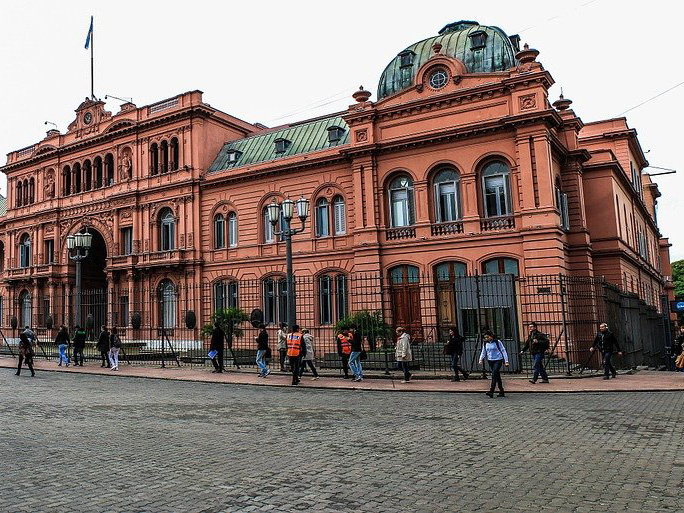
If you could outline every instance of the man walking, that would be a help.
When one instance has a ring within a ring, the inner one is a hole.
[[[301,358],[306,355],[306,350],[299,327],[297,324],[292,326],[292,333],[288,334],[286,340],[287,348],[286,352],[292,373],[292,385],[298,385],[300,381],[299,371]]]
[[[74,366],[84,366],[84,350],[86,343],[86,331],[76,324],[73,340],[73,358]]]
[[[108,328],[104,325],[101,326],[101,331],[98,338],[97,347],[100,352],[101,360],[102,360],[101,367],[110,367],[109,357],[110,343],[110,334]]]
[[[214,356],[211,361],[214,366],[214,371],[211,373],[222,373],[224,370],[224,345],[225,333],[217,320],[213,327],[210,345],[210,351],[213,352]]]
[[[287,338],[288,328],[286,323],[281,323],[280,328],[277,333],[277,347],[279,354],[280,371],[283,372],[285,371],[285,363],[287,356],[288,349],[287,348]]]
[[[545,354],[550,346],[550,342],[548,336],[542,332],[538,330],[536,322],[529,323],[529,333],[525,343],[519,354],[522,354],[529,349],[533,359],[533,378],[528,382],[535,384],[541,374],[542,383],[549,383],[548,375],[544,367],[543,360]]]
[[[360,360],[361,354],[363,350],[363,340],[361,335],[357,330],[357,325],[351,324],[349,331],[349,337],[351,344],[351,351],[349,359],[349,366],[354,376],[353,381],[358,382],[363,381],[363,372]]]
[[[603,364],[605,372],[603,380],[608,380],[611,373],[613,378],[616,378],[617,374],[615,369],[612,365],[611,361],[613,353],[617,352],[618,355],[622,355],[617,339],[613,333],[608,330],[608,326],[606,323],[602,323],[596,336],[593,344],[589,351],[593,352],[598,348],[603,356]]]

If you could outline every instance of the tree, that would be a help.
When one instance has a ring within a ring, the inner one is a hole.
[[[241,309],[232,307],[215,311],[211,317],[211,323],[204,325],[201,332],[202,336],[210,336],[213,330],[213,326],[217,321],[224,332],[226,336],[228,347],[231,348],[234,337],[241,337],[243,333],[239,325],[243,322],[249,320],[248,314]]]
[[[672,278],[675,289],[674,292],[676,299],[680,300],[684,300],[684,260],[679,260],[671,263],[672,270]],[[678,315],[680,326],[684,321],[684,313],[679,313]]]
[[[347,330],[352,324],[356,325],[361,335],[366,337],[370,346],[370,350],[374,351],[376,348],[376,341],[379,339],[387,340],[392,338],[392,327],[385,323],[380,311],[361,310],[339,320],[334,327],[336,331],[341,330]]]

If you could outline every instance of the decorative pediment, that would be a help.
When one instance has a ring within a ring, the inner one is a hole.
[[[68,132],[76,132],[76,137],[79,138],[91,134],[95,134],[100,132],[99,124],[111,118],[112,114],[104,109],[104,101],[86,98],[79,106],[76,110],[76,118],[68,127]]]

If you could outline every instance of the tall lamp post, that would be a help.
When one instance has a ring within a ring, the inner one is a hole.
[[[288,198],[283,201],[282,204],[278,204],[275,199],[268,205],[267,209],[269,220],[272,226],[274,235],[283,237],[286,242],[286,254],[287,276],[286,275],[288,308],[287,315],[288,325],[291,333],[294,324],[296,324],[296,311],[294,303],[294,282],[292,258],[292,236],[302,232],[305,227],[305,221],[309,214],[309,200],[302,196],[296,202]],[[297,229],[291,228],[291,223],[294,213],[294,208],[296,204],[297,214],[301,222],[301,228]],[[279,232],[275,229],[280,218],[281,212],[284,223]]]
[[[82,273],[81,266],[82,262],[88,255],[92,242],[92,234],[89,233],[86,227],[86,232],[67,236],[67,246],[69,253],[69,258],[75,262],[76,268],[76,301],[75,324],[81,327],[81,291]]]

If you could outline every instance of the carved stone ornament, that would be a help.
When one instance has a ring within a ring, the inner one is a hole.
[[[536,94],[530,94],[528,95],[522,95],[519,99],[520,110],[527,110],[536,108]]]
[[[358,142],[363,142],[367,141],[368,137],[367,129],[360,129],[362,130],[357,130],[355,134],[357,143]]]
[[[132,179],[133,170],[132,157],[130,148],[127,147],[122,150],[122,156],[120,166],[120,176],[122,180],[128,180]]]
[[[45,174],[44,187],[44,194],[45,198],[50,199],[54,198],[55,194],[55,177],[53,169],[49,169]]]

